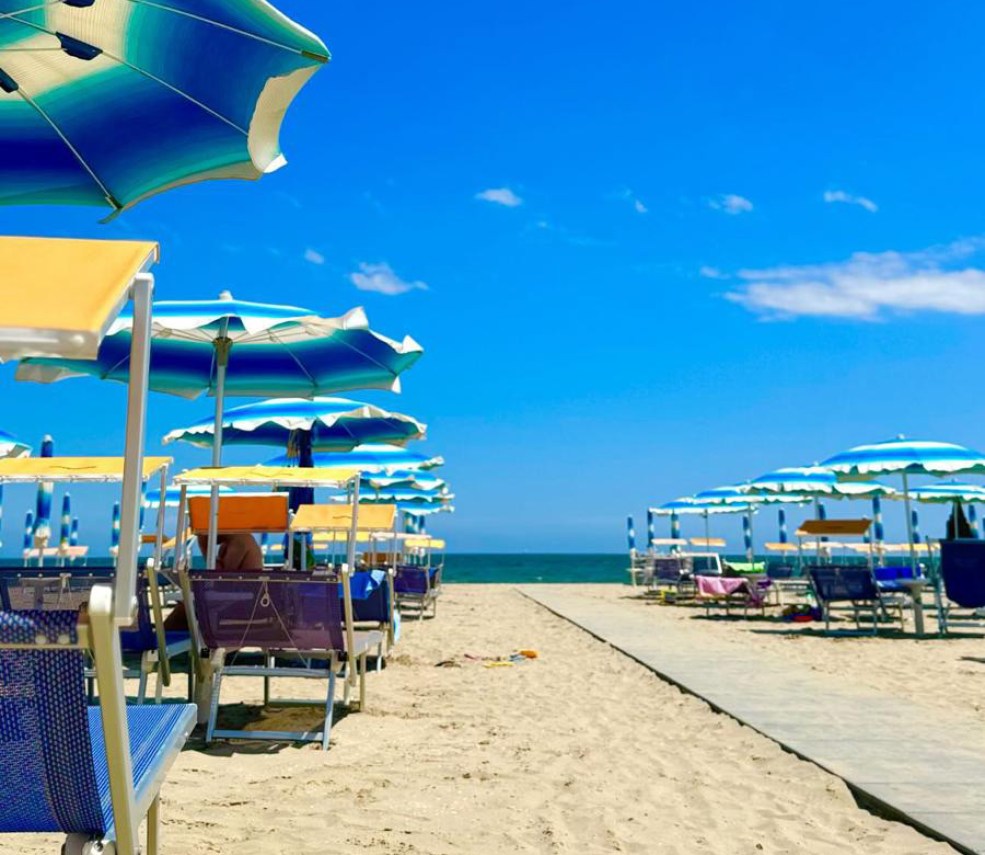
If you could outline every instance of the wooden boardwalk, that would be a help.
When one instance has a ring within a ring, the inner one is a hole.
[[[985,731],[979,721],[956,710],[946,715],[816,673],[799,673],[779,656],[733,648],[716,650],[712,639],[698,627],[675,621],[655,622],[653,614],[579,594],[577,587],[560,585],[521,586],[525,595],[634,659],[676,685],[842,779],[862,798],[935,838],[945,840],[964,852],[985,853]]]

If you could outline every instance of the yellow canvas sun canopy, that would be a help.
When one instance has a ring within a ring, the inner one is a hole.
[[[136,275],[149,269],[158,259],[158,246],[155,242],[16,237],[0,236],[0,348],[0,359],[13,359],[31,356],[94,359],[104,334],[127,300],[131,283]]]
[[[327,531],[345,531],[351,527],[353,505],[333,504],[327,505],[302,505],[296,512],[291,525],[292,530],[308,532]],[[393,528],[396,515],[396,505],[359,505],[357,527],[359,531],[370,531],[375,532],[386,531]]]
[[[123,481],[124,457],[34,457],[0,459],[0,483],[33,483],[38,481],[111,483]],[[146,481],[170,465],[173,460],[168,457],[144,457],[142,479]]]
[[[344,487],[347,481],[359,474],[357,469],[338,469],[260,466],[231,466],[227,467],[203,467],[186,471],[173,478],[176,485],[205,485],[244,486],[290,487]]]

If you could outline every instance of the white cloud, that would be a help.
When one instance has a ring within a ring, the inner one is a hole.
[[[648,213],[648,209],[643,202],[639,199],[635,199],[633,202],[633,206],[635,211],[640,214],[644,214]]]
[[[713,266],[704,265],[699,268],[698,274],[703,278],[718,280],[726,279],[730,276],[718,268]]]
[[[315,265],[323,265],[325,262],[325,256],[320,252],[310,247],[305,249],[304,256],[305,261]]]
[[[740,289],[726,294],[726,298],[768,319],[788,319],[803,316],[880,320],[889,314],[932,312],[966,315],[985,315],[985,270],[967,263],[970,257],[985,251],[985,238],[971,238],[917,252],[854,253],[848,260],[815,265],[783,266],[762,270],[741,270],[737,275],[744,283]]]
[[[840,190],[834,191],[826,191],[823,195],[823,200],[827,203],[843,203],[860,206],[871,213],[875,213],[879,210],[877,204],[869,198],[862,196],[856,196]]]
[[[387,263],[364,263],[359,263],[359,271],[349,274],[349,279],[359,290],[379,293],[392,296],[401,294],[414,290],[428,290],[427,283],[418,280],[408,281],[401,279]]]
[[[481,200],[509,207],[519,207],[524,201],[508,187],[501,188],[493,188],[487,189],[476,194],[475,198]]]
[[[754,207],[752,202],[748,199],[742,196],[735,194],[725,194],[709,200],[708,204],[712,209],[719,210],[731,215],[736,215],[753,211]]]

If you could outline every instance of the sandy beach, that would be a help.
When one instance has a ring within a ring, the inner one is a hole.
[[[163,790],[164,853],[580,853],[584,852],[689,853],[945,853],[953,849],[860,809],[841,780],[783,751],[774,743],[658,679],[651,672],[528,600],[511,585],[447,586],[436,621],[408,622],[392,663],[382,672],[370,675],[368,711],[339,718],[330,749],[251,743],[205,747],[194,739],[179,758]],[[901,649],[878,640],[787,639],[750,633],[750,623],[706,621],[704,628],[715,643],[783,645],[793,667],[822,667],[869,674],[873,662]],[[976,655],[982,642],[960,642],[925,646],[928,666],[917,681],[890,676],[891,666],[877,669],[886,692],[926,692],[943,685],[942,704],[963,691],[971,696],[985,665],[960,662],[962,644]],[[254,727],[290,716],[300,722],[310,714],[296,710],[260,717],[258,709],[234,705],[259,701],[260,681],[229,681],[226,714],[254,720]],[[655,620],[686,620],[693,610],[654,607],[634,599],[626,586],[591,586],[592,596],[623,599],[627,609],[652,608]],[[0,851],[35,853],[58,851],[56,838],[0,837]],[[537,650],[539,658],[506,667],[486,665],[523,647]]]

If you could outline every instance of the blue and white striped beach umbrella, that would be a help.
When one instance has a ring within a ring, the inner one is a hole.
[[[365,313],[357,308],[338,318],[322,317],[308,308],[239,301],[225,291],[218,300],[190,301],[162,301],[154,302],[149,389],[194,399],[205,393],[220,399],[232,396],[279,397],[309,397],[358,389],[399,390],[399,375],[415,363],[424,351],[410,336],[396,342],[369,329]],[[126,309],[109,329],[94,361],[50,358],[21,360],[16,378],[49,383],[72,376],[92,376],[127,383],[132,313]]]
[[[973,537],[978,538],[980,537],[976,507],[974,505],[969,503],[967,506],[967,518]]]
[[[143,506],[149,509],[155,509],[159,507],[161,499],[161,489],[149,489],[144,492]],[[165,507],[171,508],[178,507],[180,501],[181,487],[171,486],[166,489],[164,496]],[[211,488],[204,485],[190,485],[186,487],[187,497],[206,496],[211,496]],[[219,490],[220,494],[233,492],[232,487],[220,486]]]
[[[959,474],[985,474],[985,454],[953,443],[910,440],[900,436],[893,440],[877,443],[857,446],[823,461],[821,465],[831,468],[844,480],[886,474],[898,474],[902,476],[906,523],[910,548],[911,567],[916,570],[917,562],[911,512],[909,476],[916,474],[940,477]]]
[[[914,487],[910,487],[911,498],[923,503],[947,503],[960,502],[964,503],[985,502],[985,487],[980,485],[953,481],[947,481]]]
[[[79,517],[73,517],[71,524],[69,543],[70,546],[77,546],[79,543]]]
[[[874,481],[857,481],[853,482],[839,481],[837,473],[833,469],[816,464],[812,466],[798,467],[786,467],[772,471],[740,486],[740,488],[755,494],[781,493],[802,495],[810,497],[830,496],[834,498],[841,497],[849,498],[892,493],[892,489]]]
[[[35,517],[34,542],[38,546],[42,546],[50,540],[51,534],[51,515],[54,486],[53,482],[39,482],[37,490]],[[40,457],[52,457],[54,453],[53,438],[49,435],[45,435],[40,448]]]
[[[223,445],[260,445],[277,446],[298,456],[302,447],[314,452],[347,451],[367,442],[401,444],[424,437],[427,426],[410,416],[385,410],[374,405],[341,398],[318,397],[311,399],[288,398],[268,400],[228,409],[222,414]],[[209,417],[190,426],[173,430],[164,437],[165,444],[175,441],[187,442],[200,447],[211,447],[214,440],[214,417]]]
[[[30,510],[26,512],[23,542],[23,550],[26,551],[32,549],[34,545],[34,512]]]
[[[647,549],[652,549],[653,547],[656,536],[654,524],[654,515],[651,509],[647,509]]]
[[[911,523],[911,531],[915,543],[919,543],[921,541],[921,537],[919,523],[919,516],[917,511],[915,508],[910,511]]]
[[[670,514],[670,538],[676,540],[680,540],[681,536],[680,517],[675,511]],[[655,516],[652,508],[648,512],[651,516]]]
[[[431,455],[389,444],[368,444],[359,446],[348,452],[329,452],[313,454],[313,465],[319,468],[354,468],[366,473],[387,473],[403,470],[430,470],[444,465],[444,460],[441,456]],[[285,454],[266,461],[266,465],[275,466],[297,465],[297,458]]]
[[[885,542],[885,537],[882,514],[881,497],[877,494],[872,497],[873,527],[873,534],[874,542],[878,544]]]
[[[906,475],[923,474],[941,477],[958,474],[985,474],[985,454],[953,443],[911,440],[899,437],[893,440],[857,446],[823,461],[821,465],[834,470],[840,476],[872,476],[895,473]]]
[[[778,542],[782,544],[788,543],[788,533],[786,515],[785,511],[782,507],[778,509]]]
[[[422,470],[394,470],[388,473],[373,473],[365,475],[361,478],[361,487],[370,490],[384,490],[392,488],[409,488],[417,490],[440,490],[447,487],[447,482],[433,473]]]
[[[121,513],[120,503],[118,501],[113,504],[112,513],[111,533],[110,542],[110,553],[114,558],[118,555],[120,539]]]
[[[63,496],[60,525],[59,549],[65,550],[70,544],[72,524],[71,503],[71,498],[70,494],[66,492]]]
[[[413,515],[421,519],[437,514],[444,513],[455,513],[455,507],[448,503],[442,503],[426,505],[413,505],[397,502],[396,507],[405,514]]]
[[[263,0],[171,0],[167,2],[120,2],[101,0],[28,3],[6,0],[0,4],[0,137],[0,203],[98,205],[118,212],[149,196],[177,186],[214,178],[255,179],[284,165],[279,139],[281,120],[296,94],[329,56],[323,42]]]
[[[636,549],[635,530],[633,516],[627,516],[627,536],[628,550],[633,553]]]
[[[17,458],[31,455],[31,447],[26,444],[21,442],[8,433],[0,430],[0,458]]]
[[[743,539],[746,556],[748,561],[752,562],[754,556],[752,531],[750,515],[746,514],[742,518]]]

